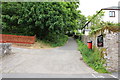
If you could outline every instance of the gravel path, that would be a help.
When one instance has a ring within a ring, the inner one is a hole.
[[[80,57],[82,57],[79,51],[77,51],[77,45],[76,41],[72,38],[69,38],[69,39],[65,46],[60,47],[51,49],[32,49],[18,48],[12,47],[14,54],[8,55],[3,58],[3,73],[32,73],[49,74],[89,74],[96,73],[93,69],[89,68],[83,61],[84,60],[80,60]]]

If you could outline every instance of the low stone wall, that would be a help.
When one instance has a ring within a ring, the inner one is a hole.
[[[106,64],[105,65],[107,70],[111,72],[116,71],[118,71],[118,57],[119,51],[118,53],[119,47],[120,46],[118,46],[120,42],[120,36],[119,38],[120,32],[118,33],[114,33],[112,32],[110,33],[106,31],[107,32],[104,32],[105,35],[103,39],[104,43],[104,46],[102,47],[97,47],[97,36],[101,35],[99,34],[97,34],[96,37],[84,36],[82,36],[82,40],[86,45],[87,43],[87,41],[90,40],[92,41],[94,46],[95,46],[99,49],[105,49],[104,53],[106,53],[106,55],[104,55],[104,57],[106,60]]]
[[[9,43],[0,43],[0,56],[4,56],[6,54],[10,54],[11,52],[11,45],[13,44]]]

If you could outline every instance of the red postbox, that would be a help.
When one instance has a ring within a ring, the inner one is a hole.
[[[87,44],[88,44],[88,48],[91,49],[92,49],[92,41],[88,41]]]

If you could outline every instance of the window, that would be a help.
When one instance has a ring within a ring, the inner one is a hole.
[[[115,11],[109,11],[109,17],[115,17]]]

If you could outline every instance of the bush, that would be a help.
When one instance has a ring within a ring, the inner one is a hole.
[[[91,67],[96,71],[100,73],[108,73],[108,72],[104,66],[103,65],[105,62],[104,58],[101,57],[101,55],[100,51],[96,48],[94,46],[93,50],[88,49],[87,45],[86,45],[80,41],[78,40],[77,39],[78,47],[79,45],[78,49],[81,53],[83,57],[83,60]]]
[[[68,36],[67,35],[59,34],[58,33],[57,37],[55,33],[51,33],[47,35],[44,39],[44,41],[48,43],[53,47],[60,46],[64,45],[67,41],[68,40]],[[52,35],[52,36],[51,37],[51,35]]]

